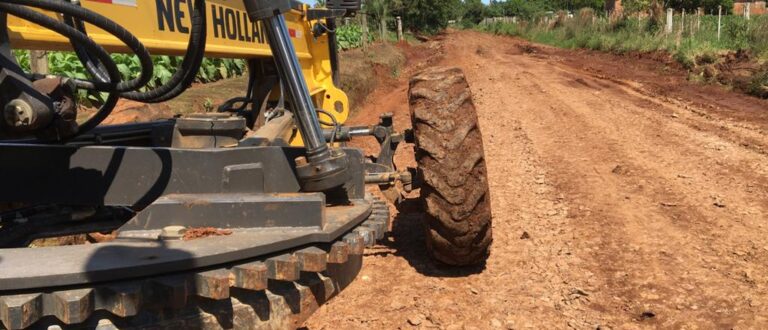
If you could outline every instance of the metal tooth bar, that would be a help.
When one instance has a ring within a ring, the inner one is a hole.
[[[62,291],[53,292],[50,296],[50,301],[51,305],[47,306],[46,310],[66,324],[72,324],[84,322],[90,316],[94,309],[94,305],[93,296],[94,290],[90,288],[86,289],[82,289]]]
[[[267,259],[266,263],[267,265],[267,275],[269,279],[285,281],[295,281],[299,279],[300,273],[299,263],[296,257],[288,254],[285,254]]]
[[[222,269],[218,269],[216,270],[208,271],[195,274],[195,279],[196,295],[203,297],[217,300],[228,299],[230,296],[230,280],[231,274],[228,270]]]
[[[314,247],[309,247],[296,252],[295,255],[298,259],[300,270],[304,272],[321,272],[326,270],[328,258],[326,252],[318,248]]]
[[[376,241],[376,239],[374,231],[367,227],[358,227],[352,231],[358,233],[362,238],[363,236],[363,240],[365,247],[371,247],[375,245]]]
[[[192,294],[213,299],[226,299],[230,297],[229,287],[235,287],[257,291],[267,289],[269,279],[294,282],[302,280],[301,272],[316,274],[325,282],[327,299],[335,292],[335,285],[330,278],[323,278],[328,264],[345,264],[352,259],[350,255],[360,259],[366,244],[372,244],[371,236],[380,237],[384,231],[380,229],[386,221],[381,213],[389,213],[375,208],[380,203],[375,203],[374,212],[364,224],[326,248],[327,252],[317,248],[309,248],[298,251],[293,255],[286,254],[267,259],[265,263],[255,262],[234,266],[229,270],[221,269],[200,273],[191,273],[116,284],[108,284],[94,288],[60,291],[49,293],[26,294],[0,297],[0,328],[17,329],[31,326],[44,316],[51,315],[60,319],[63,323],[72,324],[85,322],[95,310],[107,311],[119,317],[129,317],[137,315],[142,308],[163,308],[180,309],[186,306],[190,288],[193,283],[198,290]],[[97,328],[112,329],[116,327],[108,321],[104,323],[100,322]]]
[[[141,307],[142,289],[138,284],[124,284],[122,285],[111,285],[98,288],[96,296],[96,309],[101,310],[106,310],[118,316],[124,317],[136,315]]]
[[[25,294],[0,297],[0,321],[9,329],[18,329],[25,328],[31,325],[41,318],[43,314],[43,301],[42,294],[37,293],[35,294]]]
[[[257,291],[266,289],[268,284],[268,279],[267,274],[268,270],[266,264],[259,262],[253,262],[235,266],[231,269],[234,274],[235,278],[233,286],[244,289]]]
[[[189,283],[186,276],[174,276],[172,277],[164,277],[150,280],[148,287],[149,287],[149,291],[148,300],[160,307],[169,307],[175,309],[179,309],[183,307],[187,304]]]
[[[362,255],[365,247],[364,242],[364,238],[358,234],[353,232],[344,236],[343,240],[350,246],[350,255]]]
[[[331,245],[330,250],[328,254],[328,263],[335,264],[342,264],[347,262],[349,258],[350,248],[349,244],[345,242],[337,242]]]

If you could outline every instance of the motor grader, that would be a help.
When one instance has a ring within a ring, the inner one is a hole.
[[[385,238],[391,227],[388,202],[399,203],[410,190],[419,188],[424,211],[427,251],[446,267],[481,264],[488,254],[491,237],[489,197],[482,143],[467,83],[458,68],[432,68],[411,79],[410,100],[413,130],[395,131],[391,114],[383,114],[377,126],[345,126],[350,110],[346,94],[336,86],[340,78],[335,32],[337,18],[354,14],[361,8],[358,0],[329,0],[323,9],[288,0],[3,0],[0,4],[0,196],[0,328],[187,328],[298,328],[313,311],[352,282],[361,267],[365,247]],[[173,109],[188,114],[153,122],[103,125],[121,98],[150,104],[164,102],[181,95],[194,82],[204,57],[246,58],[249,79],[242,96],[227,101],[208,113],[190,113],[189,109]],[[23,71],[13,52],[24,49],[73,51],[88,74],[76,78]],[[148,88],[154,69],[152,55],[184,56],[174,74],[163,85]],[[398,169],[392,158],[401,143],[414,142],[419,169]],[[111,58],[113,53],[134,54],[142,70],[131,77]],[[346,145],[351,139],[373,137],[382,147],[376,156]],[[84,90],[105,96],[94,112],[83,111],[76,93]],[[98,239],[79,244],[35,246],[37,239],[84,236]]]

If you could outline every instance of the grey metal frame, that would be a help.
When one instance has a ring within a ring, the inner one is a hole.
[[[0,202],[24,207],[0,213],[0,236],[5,231],[14,232],[12,238],[0,242],[0,279],[0,295],[46,288],[143,277],[221,265],[256,258],[305,245],[332,242],[357,226],[371,214],[371,201],[365,199],[366,171],[372,168],[360,150],[351,148],[328,148],[326,135],[321,128],[282,16],[287,1],[245,1],[246,5],[277,3],[279,10],[268,10],[265,17],[251,16],[263,21],[275,59],[277,75],[290,100],[291,113],[307,147],[287,147],[278,135],[287,122],[278,118],[247,137],[243,136],[254,121],[222,114],[182,118],[150,123],[99,127],[64,143],[46,144],[35,141],[0,141]],[[33,238],[113,230],[120,232],[116,241],[108,243],[61,247],[54,250],[21,248]],[[190,241],[169,241],[160,234],[171,226],[224,228],[232,231],[231,235]],[[391,160],[396,144],[390,122],[388,127],[376,126],[369,129],[352,129],[349,135],[373,135],[385,146],[376,171],[394,170]],[[252,112],[262,108],[269,96],[269,89],[263,89],[251,100]]]

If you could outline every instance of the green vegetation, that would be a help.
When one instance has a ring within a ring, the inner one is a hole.
[[[362,47],[362,27],[358,24],[346,24],[348,25],[337,26],[336,31],[337,40],[340,50],[347,50]],[[369,43],[373,41],[373,37],[370,33],[368,36],[368,41]]]
[[[583,48],[615,52],[639,51],[646,52],[665,50],[673,54],[684,63],[691,61],[697,56],[732,50],[749,50],[760,58],[768,58],[768,17],[758,17],[748,21],[736,16],[723,16],[723,27],[720,41],[717,36],[717,16],[701,16],[701,28],[697,30],[696,17],[689,17],[685,31],[680,30],[680,17],[675,18],[675,32],[666,34],[649,19],[627,18],[614,18],[594,17],[594,12],[588,9],[580,11],[572,20],[557,16],[549,22],[540,21],[539,23],[524,21],[518,24],[494,23],[479,27],[480,30],[499,34],[519,36],[537,42],[565,48]]]
[[[197,82],[208,83],[244,74],[246,67],[245,60],[232,59],[205,58],[197,75]],[[49,74],[58,75],[80,79],[90,79],[89,75],[77,57],[73,52],[48,52],[48,58]],[[168,82],[181,63],[182,58],[170,56],[154,56],[154,77],[146,87],[151,89]],[[111,56],[115,61],[123,79],[128,80],[135,78],[141,69],[137,56],[119,54],[115,54]],[[84,90],[78,90],[80,102],[95,104],[103,102],[105,98],[103,94],[91,92]],[[14,55],[21,66],[25,71],[30,71],[30,65],[29,52],[24,50],[16,50]]]
[[[496,23],[480,26],[479,29],[497,34],[518,36],[536,42],[564,48],[583,48],[617,53],[666,51],[685,67],[704,78],[718,78],[697,68],[701,66],[715,64],[722,60],[730,53],[742,51],[754,65],[756,72],[748,86],[741,88],[755,95],[765,96],[768,81],[768,50],[768,16],[756,16],[750,21],[738,16],[723,16],[721,38],[717,34],[717,16],[702,16],[700,25],[696,16],[688,16],[684,24],[680,16],[675,16],[673,33],[665,33],[663,24],[649,15],[643,18],[622,16],[616,17],[597,17],[592,9],[581,9],[572,19],[561,12],[549,19],[537,19],[520,22],[516,24],[506,23]]]

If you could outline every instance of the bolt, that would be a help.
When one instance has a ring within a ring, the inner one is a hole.
[[[306,157],[302,156],[298,157],[295,160],[297,166],[306,166],[308,163]]]
[[[6,104],[4,111],[4,115],[6,123],[11,126],[17,128],[31,125],[34,120],[34,113],[31,106],[26,101],[19,99],[15,99]]]
[[[175,226],[167,226],[163,228],[158,238],[161,240],[178,240],[182,239],[187,230],[186,227],[174,225]]]

